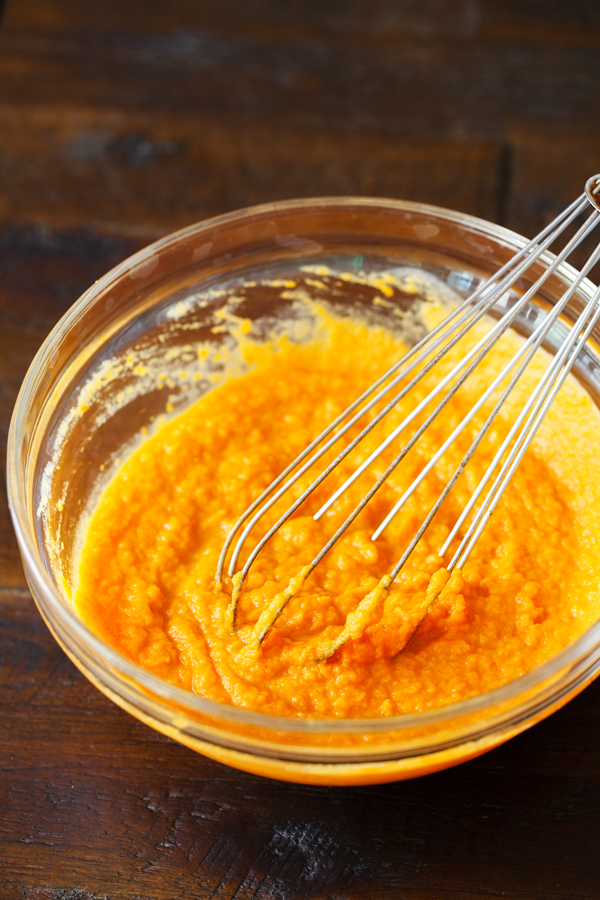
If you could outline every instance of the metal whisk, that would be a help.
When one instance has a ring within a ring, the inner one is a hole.
[[[258,648],[291,598],[297,593],[310,573],[336,543],[462,385],[553,273],[594,229],[600,217],[600,174],[588,179],[584,193],[449,314],[347,408],[268,486],[235,523],[222,549],[215,579],[220,586],[226,559],[235,540],[227,572],[234,582],[230,611],[232,629],[236,628],[237,605],[249,570],[264,546],[334,469],[486,313],[492,309],[580,214],[592,207],[589,217],[529,288],[412,410],[313,516],[317,520],[397,437],[435,402],[422,423],[320,551],[261,614],[252,632],[252,642]],[[517,417],[438,553],[442,558],[472,513],[472,517],[447,568],[448,573],[463,567],[502,496],[505,489],[600,316],[600,287],[590,297]],[[372,534],[375,541],[471,420],[505,381],[501,394],[454,472],[392,570],[381,581],[377,589],[361,601],[357,610],[380,601],[396,578],[493,423],[506,400],[581,283],[600,258],[599,244],[568,288],[452,432]],[[402,381],[402,387],[323,470],[259,540],[239,572],[237,566],[241,551],[250,533],[267,511],[333,446]],[[319,649],[318,659],[326,659],[351,638],[356,614],[352,612],[338,637]],[[439,590],[422,614],[426,617]]]

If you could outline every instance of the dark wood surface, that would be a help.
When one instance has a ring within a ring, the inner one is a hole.
[[[530,234],[580,190],[583,179],[600,168],[600,4],[588,0],[208,0],[8,0],[0,52],[0,431],[2,467],[10,412],[27,366],[48,331],[84,289],[110,267],[154,237],[208,215],[256,202],[286,197],[347,193],[408,197],[481,215]],[[8,513],[3,477],[0,490],[0,900],[119,900],[357,898],[598,900],[600,885],[600,682],[596,682],[562,711],[503,747],[453,770],[410,782],[354,789],[297,787],[248,776],[203,758],[152,731],[113,706],[78,673],[50,637],[27,590]]]

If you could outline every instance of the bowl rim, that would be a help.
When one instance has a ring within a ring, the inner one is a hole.
[[[261,727],[271,731],[298,732],[308,734],[402,732],[417,728],[421,729],[472,715],[514,700],[521,694],[526,695],[555,676],[560,670],[584,661],[596,650],[600,660],[600,619],[558,654],[528,672],[488,692],[445,706],[397,716],[349,719],[278,716],[219,703],[167,682],[132,661],[99,637],[83,621],[49,576],[29,525],[26,487],[18,473],[18,444],[25,415],[33,398],[37,371],[58,338],[98,295],[116,283],[149,256],[165,250],[188,237],[258,216],[281,214],[310,207],[374,207],[396,213],[409,212],[433,217],[483,233],[516,250],[526,245],[528,239],[505,227],[466,213],[412,201],[360,196],[330,196],[279,201],[250,206],[192,224],[160,238],[119,263],[86,290],[54,326],[38,350],[28,369],[18,394],[10,423],[7,446],[7,484],[9,508],[26,571],[36,582],[51,610],[59,621],[66,621],[79,640],[116,672],[157,697],[214,719]],[[557,273],[572,283],[577,270],[566,261],[558,267]],[[500,717],[512,719],[522,710],[525,698],[519,703],[511,704]],[[580,286],[580,291],[589,297],[595,288],[587,277]],[[551,705],[559,691],[559,680],[553,682],[550,700],[544,705]],[[541,258],[547,264],[556,256],[547,250]],[[39,605],[36,592],[32,591],[35,602]]]

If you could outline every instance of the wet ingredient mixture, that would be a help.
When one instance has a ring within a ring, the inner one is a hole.
[[[438,707],[486,692],[521,675],[557,653],[597,619],[600,609],[598,578],[600,519],[600,420],[593,402],[573,378],[565,385],[463,571],[447,579],[438,551],[478,482],[514,415],[509,407],[483,444],[389,591],[360,622],[351,639],[327,660],[319,661],[319,649],[340,636],[347,617],[393,567],[485,419],[486,411],[480,413],[375,543],[370,534],[520,343],[511,334],[450,404],[289,603],[261,645],[256,643],[254,627],[261,613],[315,555],[398,451],[382,455],[318,523],[311,516],[401,419],[410,408],[402,402],[340,466],[271,540],[253,565],[241,595],[233,629],[231,611],[232,579],[215,588],[215,570],[223,542],[236,519],[276,475],[343,409],[403,352],[401,339],[386,329],[321,311],[314,339],[302,344],[285,339],[261,344],[248,339],[243,348],[250,371],[225,381],[148,439],[123,465],[104,492],[92,516],[81,557],[75,603],[83,619],[107,642],[159,677],[219,702],[283,716],[340,717],[387,716]],[[245,554],[314,476],[312,471],[267,515],[246,544]],[[474,333],[442,366],[446,372],[479,335]],[[423,380],[415,394],[419,400],[435,382]],[[437,598],[416,633],[433,588]],[[545,368],[542,356],[531,372],[534,381]]]

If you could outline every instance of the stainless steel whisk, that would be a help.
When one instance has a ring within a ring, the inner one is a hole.
[[[517,299],[463,358],[453,367],[318,510],[313,517],[318,520],[365,470],[439,396],[437,404],[321,550],[263,612],[253,630],[252,642],[259,646],[291,598],[399,464],[433,421],[546,281],[593,230],[600,217],[600,174],[589,178],[583,194],[450,313],[347,408],[268,486],[235,523],[222,549],[215,579],[220,586],[226,559],[235,540],[228,569],[235,582],[231,602],[231,624],[235,630],[237,605],[248,572],[264,546],[334,469],[485,314],[492,309],[580,214],[591,205],[592,213],[524,294]],[[600,287],[585,304],[567,336],[521,410],[439,552],[442,558],[471,514],[472,518],[446,568],[449,572],[463,567],[552,403],[600,317]],[[372,534],[375,541],[467,425],[508,378],[500,396],[451,477],[390,573],[381,580],[377,600],[389,589],[460,476],[533,357],[592,267],[600,260],[599,244],[567,289],[446,440]],[[236,572],[240,553],[251,531],[270,508],[374,406],[410,375],[410,379],[305,489],[256,544],[240,571]],[[318,659],[327,659],[353,635],[348,622],[338,637],[320,650]],[[358,606],[374,600],[371,594]],[[422,612],[424,619],[433,603]]]

